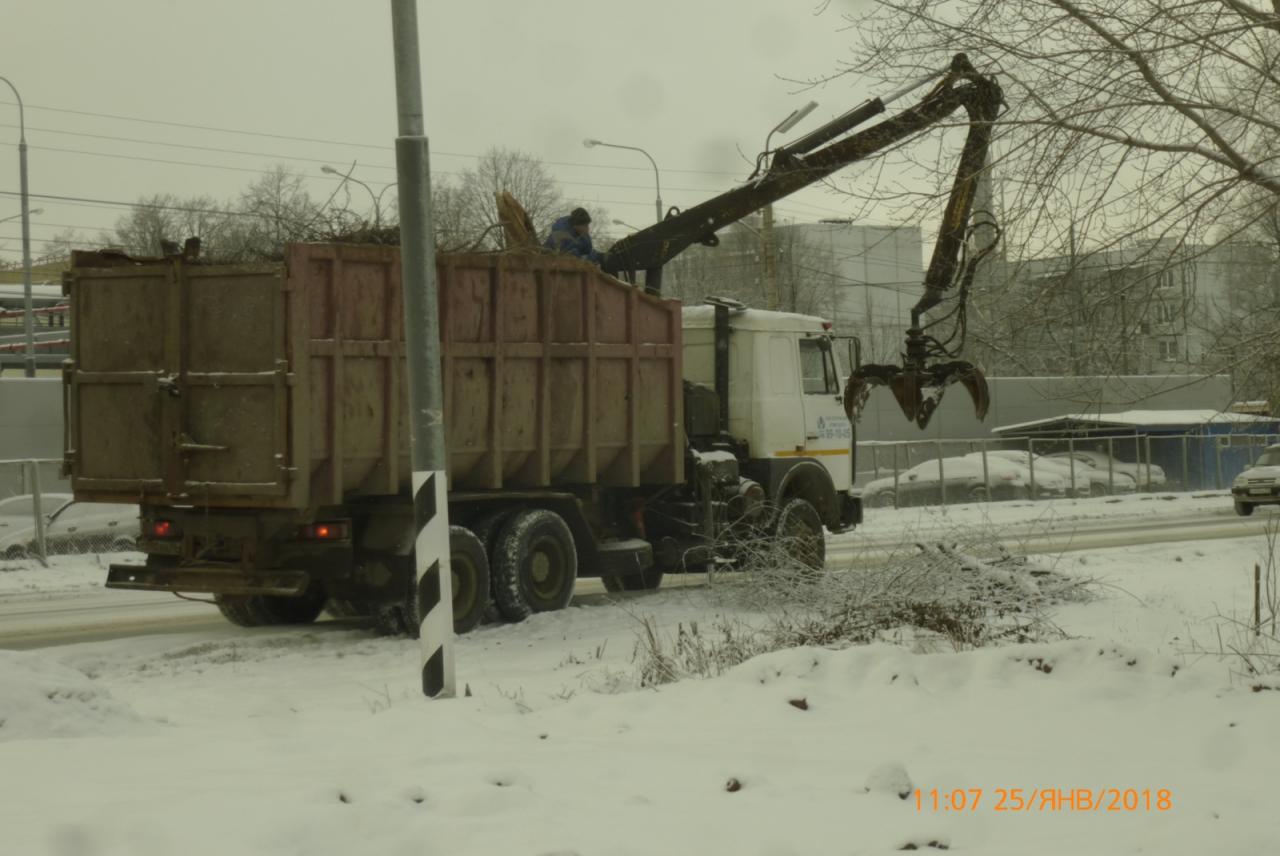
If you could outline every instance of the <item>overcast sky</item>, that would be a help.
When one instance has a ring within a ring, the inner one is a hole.
[[[40,241],[69,226],[91,235],[114,224],[124,209],[103,204],[59,202],[41,194],[120,203],[161,192],[229,199],[271,165],[282,162],[313,177],[312,193],[322,198],[334,188],[320,165],[357,166],[355,176],[377,188],[394,180],[395,107],[389,0],[226,0],[198,3],[193,0],[7,0],[0,46],[0,74],[16,84],[25,103],[32,207],[44,210],[33,218],[33,256],[43,249]],[[449,3],[418,2],[427,126],[435,174],[455,174],[491,145],[514,147],[545,159],[569,199],[602,204],[614,217],[643,226],[654,217],[653,171],[640,153],[582,147],[584,137],[644,147],[661,168],[664,203],[688,208],[749,172],[736,147],[754,157],[770,127],[810,97],[821,103],[802,131],[872,95],[850,78],[805,94],[780,77],[805,78],[833,72],[855,39],[839,13],[869,5],[870,0],[845,0],[816,15],[817,0],[471,0]],[[0,191],[18,191],[18,112],[8,88],[0,84]],[[855,209],[835,195],[815,189],[778,205],[782,217],[803,221],[848,215]],[[0,223],[0,259],[19,259],[19,222]],[[0,221],[19,213],[18,197],[0,192]]]

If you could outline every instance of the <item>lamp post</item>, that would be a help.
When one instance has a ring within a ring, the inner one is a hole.
[[[17,214],[4,218],[0,219],[0,224],[15,219],[17,219],[23,215]],[[36,208],[38,209],[32,209],[27,213],[30,215],[39,215],[44,213],[42,209]]]
[[[373,201],[375,218],[375,229],[381,229],[381,222],[380,203],[381,197],[394,183],[388,184],[379,192],[375,194],[369,185],[328,165],[324,165],[320,168],[322,173],[338,176],[345,182],[350,181],[363,187],[370,195]]]
[[[614,225],[622,226],[632,230],[633,232],[637,232],[641,231],[639,228],[634,226],[619,219],[614,219],[610,222]]]
[[[656,163],[648,152],[639,147],[609,143],[588,137],[583,142],[584,147],[589,148],[600,146],[636,151],[641,153],[649,160],[653,168],[655,175],[656,201],[655,205],[656,221],[661,222],[663,218],[663,209],[661,197],[659,171]]]
[[[11,81],[0,75],[0,80],[7,84],[14,93],[18,105],[20,124],[19,159],[20,163],[20,203],[21,207],[24,303],[25,360],[24,372],[25,377],[35,377],[35,360],[30,245],[30,230],[28,200],[27,144],[25,140],[25,119],[23,103],[20,94]]]

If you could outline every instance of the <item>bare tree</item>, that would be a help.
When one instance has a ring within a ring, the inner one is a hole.
[[[305,176],[282,165],[277,165],[241,192],[232,209],[226,227],[218,242],[205,253],[211,259],[222,261],[249,261],[282,258],[285,244],[292,241],[316,239],[326,212],[307,193]]]
[[[987,317],[1030,336],[1032,326],[1057,332],[1058,341],[1045,340],[1056,361],[1091,371],[1121,372],[1129,355],[1122,349],[1148,323],[1166,273],[1220,241],[1266,229],[1280,199],[1277,139],[1280,135],[1280,3],[1275,0],[877,0],[878,10],[855,20],[859,43],[855,59],[840,73],[873,71],[889,86],[945,66],[949,56],[962,49],[982,71],[998,74],[1008,105],[999,122],[993,161],[997,199],[1002,200],[1007,265],[996,265],[984,285]],[[884,181],[892,172],[879,163],[863,169],[845,189],[870,203],[898,205],[900,216],[918,221],[936,218],[936,201],[945,191],[949,147],[939,135],[937,147],[902,147],[896,154],[902,180]],[[1028,291],[1017,261],[1056,253],[1059,270],[1037,272],[1041,288]],[[1014,363],[1029,352],[998,336],[998,325],[986,329],[988,349]],[[1115,274],[1109,252],[1127,252],[1122,275]],[[1227,210],[1249,212],[1218,229]]]
[[[226,208],[210,197],[202,196],[183,199],[170,194],[155,194],[140,198],[127,213],[118,219],[113,233],[104,233],[101,238],[102,243],[121,247],[128,252],[139,255],[159,255],[163,252],[162,242],[173,241],[180,243],[187,237],[200,237],[204,246],[213,246],[226,233],[228,226],[228,214]]]
[[[454,211],[442,211],[444,223],[455,230],[458,240],[449,239],[449,245],[476,245],[486,248],[500,247],[501,232],[498,226],[494,195],[500,192],[508,192],[516,198],[530,216],[540,234],[545,234],[556,217],[565,214],[562,194],[554,179],[539,159],[519,151],[495,146],[483,154],[473,168],[464,171],[456,190],[445,189],[446,198],[441,202],[456,206]]]

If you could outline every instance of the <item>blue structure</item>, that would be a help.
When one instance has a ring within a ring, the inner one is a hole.
[[[1234,477],[1250,466],[1266,446],[1280,442],[1280,419],[1268,416],[1209,410],[1133,410],[1114,413],[1071,414],[994,428],[993,432],[1008,448],[1030,449],[1037,454],[1083,450],[1108,453],[1120,461],[1157,465],[1164,471],[1169,489],[1196,490],[1229,488]]]

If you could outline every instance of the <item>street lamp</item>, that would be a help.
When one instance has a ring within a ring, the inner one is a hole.
[[[655,175],[656,201],[656,216],[657,222],[661,222],[663,218],[663,209],[661,197],[659,173],[657,164],[649,153],[640,147],[608,143],[592,138],[588,138],[583,141],[584,148],[592,148],[596,146],[600,146],[637,151],[644,155],[650,162],[653,167]]]
[[[1,219],[0,218],[0,223],[8,222],[10,220],[16,219],[22,216],[21,214],[17,214]],[[38,208],[36,209],[32,209],[27,213],[30,215],[39,215],[44,213],[43,209]]]
[[[0,80],[7,84],[14,93],[19,108],[20,129],[19,153],[23,267],[25,355],[25,377],[35,377],[35,360],[30,245],[30,230],[28,200],[27,145],[25,138],[25,115],[21,97],[17,89],[7,78],[0,76]]]
[[[634,226],[619,219],[613,219],[611,224],[622,226],[632,230],[633,232],[637,232],[641,231],[639,228]]]
[[[324,165],[320,168],[322,173],[338,176],[345,182],[350,181],[363,187],[370,195],[373,201],[375,218],[375,229],[381,229],[380,198],[390,187],[395,186],[394,182],[385,186],[381,191],[375,194],[368,184],[353,178],[350,174],[342,172],[328,165]]]

